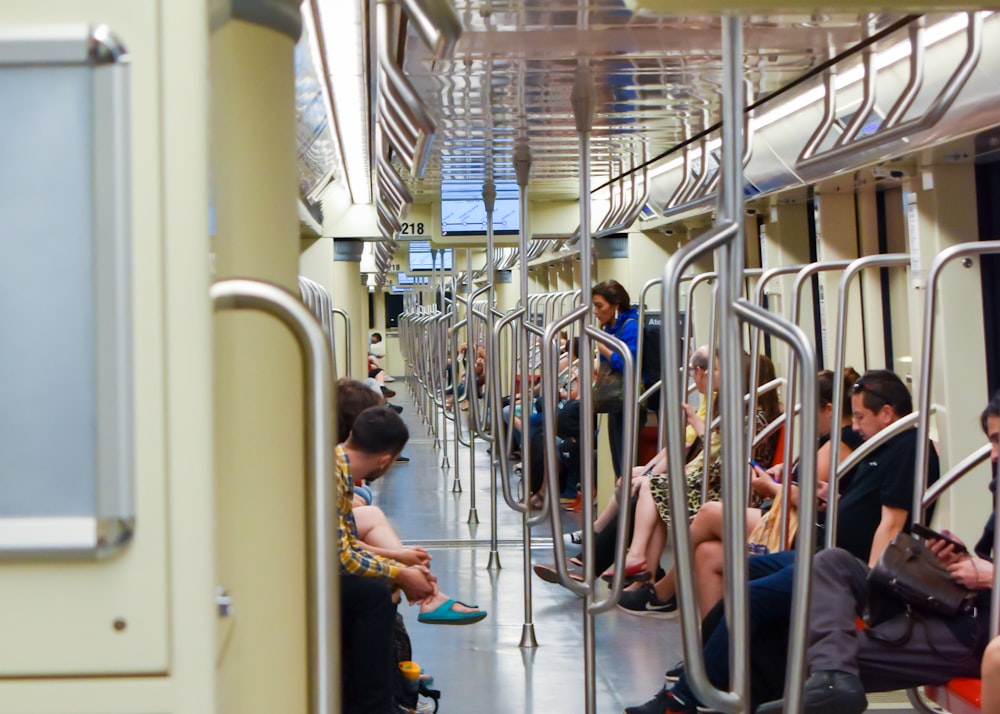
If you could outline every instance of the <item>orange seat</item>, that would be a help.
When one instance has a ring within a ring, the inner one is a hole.
[[[784,455],[785,435],[785,426],[783,425],[778,429],[777,436],[776,447],[772,461],[766,468],[770,467],[783,462]]]
[[[636,465],[643,465],[648,463],[657,455],[657,446],[659,427],[655,425],[648,425],[640,428],[638,435],[638,443]]]
[[[514,384],[514,393],[518,394],[520,393],[521,375],[515,375]],[[530,384],[531,382],[532,387],[537,384],[540,378],[540,375],[531,375]]]
[[[953,714],[979,714],[981,707],[981,680],[977,678],[954,678],[944,686],[925,686],[925,695]]]

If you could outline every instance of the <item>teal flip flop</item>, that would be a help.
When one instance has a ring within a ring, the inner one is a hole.
[[[470,608],[475,607],[453,599],[449,599],[432,611],[418,614],[418,621],[425,624],[450,625],[466,625],[481,621],[487,616],[487,612],[483,610],[478,610],[474,612],[459,612],[451,609],[454,604],[459,604]]]

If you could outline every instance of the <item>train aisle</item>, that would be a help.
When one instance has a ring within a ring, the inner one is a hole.
[[[537,649],[519,648],[524,619],[521,519],[498,495],[500,571],[487,571],[490,549],[489,457],[486,443],[477,443],[475,462],[478,525],[468,526],[470,495],[468,447],[460,447],[459,472],[464,492],[452,493],[455,470],[451,423],[448,428],[450,469],[441,468],[442,457],[401,378],[393,385],[399,393],[392,401],[404,407],[403,417],[412,435],[404,453],[411,461],[394,465],[387,475],[375,484],[376,503],[381,506],[406,544],[427,546],[442,590],[452,596],[487,609],[489,616],[480,623],[461,627],[446,627],[417,623],[417,608],[400,605],[413,645],[413,657],[442,691],[442,714],[496,714],[509,712],[573,714],[584,711],[582,599],[556,585],[546,584],[532,574],[533,611]],[[597,712],[620,712],[625,705],[643,702],[663,683],[663,672],[680,658],[681,643],[678,621],[633,615],[614,609],[597,617]],[[552,562],[551,532],[545,524],[533,530],[534,562]],[[567,514],[566,527],[578,527],[579,515]]]

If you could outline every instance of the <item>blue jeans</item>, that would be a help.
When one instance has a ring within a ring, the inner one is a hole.
[[[749,595],[749,642],[751,649],[751,712],[759,704],[774,698],[772,689],[777,685],[780,698],[781,687],[775,681],[784,679],[784,662],[795,570],[794,565],[795,551],[783,551],[773,554],[753,556],[748,559]],[[725,689],[729,687],[729,633],[724,615],[714,630],[706,637],[703,647],[706,670],[710,681],[716,688]],[[682,674],[672,690],[684,701],[699,703],[686,679],[686,674]]]

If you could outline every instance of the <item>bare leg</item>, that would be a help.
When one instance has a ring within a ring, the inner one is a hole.
[[[639,483],[639,497],[636,501],[635,512],[635,522],[632,527],[632,543],[629,547],[625,561],[626,567],[645,561],[651,575],[656,575],[656,569],[663,551],[667,536],[667,528],[653,499],[653,493],[649,488],[649,479],[643,479]]]
[[[982,707],[981,711],[985,714],[997,714],[1000,710],[1000,638],[995,638],[987,647],[982,660]]]
[[[697,591],[698,606],[701,613],[706,613],[722,598],[724,589],[723,572],[724,558],[722,541],[708,541],[700,545],[695,552],[695,570],[694,574]]]
[[[399,551],[406,550],[383,512],[376,506],[365,506],[353,509],[359,540],[369,547],[376,554],[395,559],[399,555]],[[435,594],[424,600],[419,602],[421,612],[427,612],[432,611],[448,600],[449,596],[437,590]],[[477,608],[472,608],[456,603],[450,608],[457,612],[474,612]],[[423,549],[412,549],[417,552]],[[426,559],[429,564],[429,555]]]
[[[613,493],[611,498],[594,523],[594,531],[600,531],[617,515],[618,505],[617,496]]]
[[[699,560],[700,545],[708,543],[722,543],[723,518],[723,507],[720,500],[704,503],[690,523],[691,548],[695,555],[694,561],[696,582],[698,582],[698,570],[702,567]],[[668,599],[676,594],[676,571],[672,567],[664,577],[655,583],[657,597],[662,600]],[[757,525],[761,517],[760,509],[747,509],[747,537]],[[715,567],[714,559],[710,556],[705,556],[710,559],[705,567],[710,570]],[[721,589],[721,565],[718,575]],[[712,553],[712,549],[707,549],[706,554]],[[699,582],[699,592],[701,587]]]

